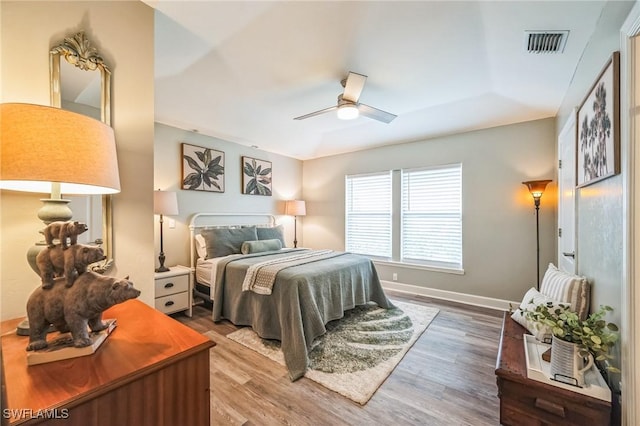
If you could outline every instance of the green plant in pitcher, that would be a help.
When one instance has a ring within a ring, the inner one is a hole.
[[[568,305],[555,305],[551,303],[539,304],[534,310],[525,311],[525,315],[538,326],[545,326],[549,327],[554,337],[569,342],[577,344],[580,350],[581,355],[586,356],[589,352],[593,354],[596,360],[601,361],[612,359],[611,350],[618,339],[618,328],[616,324],[608,322],[604,319],[607,313],[614,310],[609,306],[600,306],[599,310],[589,315],[585,320],[581,320],[576,312],[572,311]],[[619,372],[617,368],[609,366],[608,371]]]

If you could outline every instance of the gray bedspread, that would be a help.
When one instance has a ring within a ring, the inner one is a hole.
[[[331,258],[288,268],[278,273],[271,295],[263,295],[248,291],[242,291],[242,284],[246,270],[252,264],[267,260],[273,256],[285,256],[283,252],[265,252],[256,254],[231,256],[220,261],[217,267],[213,312],[213,320],[218,321],[225,318],[237,325],[250,326],[262,338],[280,340],[286,364],[292,381],[304,376],[308,365],[308,349],[315,338],[326,333],[325,324],[333,320],[342,318],[344,311],[372,301],[384,308],[394,307],[383,291],[377,273],[371,260],[363,256],[347,253]]]

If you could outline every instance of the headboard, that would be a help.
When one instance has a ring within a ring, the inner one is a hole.
[[[267,213],[208,213],[197,213],[192,216],[189,223],[190,237],[190,261],[191,273],[194,274],[195,270],[197,255],[195,247],[195,235],[204,229],[215,227],[251,225],[264,226],[275,226],[275,216]]]

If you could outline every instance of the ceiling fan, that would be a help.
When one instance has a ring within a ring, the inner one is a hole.
[[[302,120],[332,111],[337,110],[337,114],[338,118],[346,120],[357,118],[360,115],[383,122],[389,123],[398,116],[358,102],[360,96],[367,78],[367,76],[353,72],[349,72],[348,76],[340,82],[344,89],[343,93],[339,95],[337,105],[294,118],[294,120]]]

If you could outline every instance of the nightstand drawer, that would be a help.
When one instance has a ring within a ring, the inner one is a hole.
[[[155,308],[163,313],[167,314],[184,310],[188,308],[189,299],[187,291],[181,293],[155,298]]]
[[[157,278],[155,281],[155,294],[156,298],[177,293],[184,292],[188,291],[189,283],[189,279],[188,275],[178,275],[170,277],[162,278]]]

